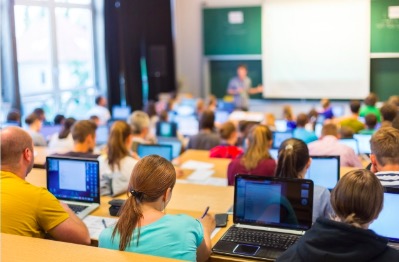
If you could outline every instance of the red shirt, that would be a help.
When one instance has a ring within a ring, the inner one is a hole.
[[[275,174],[276,165],[276,161],[272,158],[261,160],[255,168],[250,170],[247,170],[243,164],[241,164],[241,158],[237,158],[232,160],[228,167],[227,175],[228,181],[228,185],[234,185],[235,181],[235,175],[238,174],[247,174],[263,176],[274,176]]]
[[[234,159],[238,156],[244,153],[244,151],[240,148],[236,146],[228,145],[218,145],[210,150],[210,157],[215,158],[227,158]]]

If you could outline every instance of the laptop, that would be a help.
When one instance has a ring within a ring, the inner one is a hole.
[[[314,185],[322,186],[330,190],[332,190],[338,182],[340,175],[340,156],[311,156],[312,160],[311,166],[309,168],[305,176],[305,178],[313,181]]]
[[[102,145],[107,144],[109,136],[109,129],[108,125],[101,125],[103,126],[98,126],[96,130],[96,144],[98,145]]]
[[[359,155],[359,150],[358,141],[356,139],[346,138],[344,139],[340,139],[339,142],[340,144],[344,144],[344,145],[348,146],[353,149],[356,155]]]
[[[173,122],[162,122],[160,121],[156,123],[156,136],[161,137],[176,137],[177,135],[177,124]]]
[[[285,132],[287,129],[287,121],[283,119],[278,119],[280,120],[275,120],[275,126],[277,131],[281,132]]]
[[[229,116],[230,116],[229,112],[221,110],[216,110],[215,113],[215,122],[221,124],[222,124],[228,121],[229,120]]]
[[[154,145],[144,144],[139,144],[137,150],[137,154],[142,158],[149,155],[158,155],[170,161],[173,159],[172,156],[173,150],[171,145],[162,145],[158,144]]]
[[[46,157],[47,188],[56,198],[67,204],[75,212],[78,217],[82,219],[100,206],[100,198],[99,165],[98,160],[58,157]]]
[[[323,125],[324,124],[318,123],[315,124],[315,129],[314,131],[317,137],[321,137]]]
[[[274,260],[299,239],[312,225],[313,191],[314,188],[312,180],[302,179],[293,179],[245,175],[237,175],[235,178],[235,187],[233,221],[234,223],[216,244],[212,249],[214,253],[265,260]]]
[[[180,155],[182,148],[182,143],[179,139],[175,138],[169,138],[161,137],[157,137],[158,144],[163,145],[168,145],[172,146],[172,157],[173,159],[178,157]]]
[[[277,161],[278,159],[278,149],[272,148],[274,149],[269,149],[269,153],[272,158]]]
[[[196,118],[195,116],[180,116],[178,115],[174,117],[175,124],[176,122],[178,129],[178,131],[184,136],[192,136],[198,134],[199,130],[199,122]]]
[[[130,115],[131,111],[131,107],[129,106],[113,106],[112,109],[112,119],[117,120],[123,120],[125,121]]]
[[[276,131],[277,132],[273,132],[273,143],[272,148],[278,149],[280,146],[285,140],[293,137],[293,132],[291,131],[280,132]]]
[[[45,138],[48,142],[50,140],[51,136],[57,133],[59,133],[62,127],[61,125],[43,125],[40,131],[40,132]]]
[[[388,245],[394,248],[399,249],[399,231],[398,222],[399,210],[398,206],[399,200],[399,188],[387,187],[386,186],[384,196],[383,209],[376,220],[371,224],[369,228],[379,235],[386,237],[389,240]]]
[[[355,134],[354,137],[358,142],[359,148],[359,154],[371,154],[371,149],[370,142],[372,135],[362,134]]]

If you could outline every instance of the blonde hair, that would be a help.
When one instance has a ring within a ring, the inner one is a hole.
[[[112,171],[114,171],[116,165],[120,170],[120,161],[125,157],[131,155],[127,148],[125,144],[128,138],[131,134],[131,128],[126,122],[122,121],[116,121],[111,128],[107,145],[108,157],[108,163]]]
[[[293,121],[294,119],[293,110],[291,106],[289,105],[285,105],[283,108],[283,115],[286,120]]]
[[[265,125],[257,125],[252,127],[247,138],[249,143],[248,148],[241,160],[241,162],[247,170],[250,170],[256,168],[260,161],[266,159],[270,158],[269,150],[270,143],[272,140],[272,134],[269,128]]]
[[[383,166],[388,164],[392,164],[399,163],[399,130],[392,127],[384,127],[375,132],[372,137],[370,141],[371,148],[371,152],[375,155],[379,163]]]

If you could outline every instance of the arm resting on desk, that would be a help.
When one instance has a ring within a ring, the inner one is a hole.
[[[211,243],[211,239],[210,237],[212,233],[216,226],[214,217],[208,214],[204,218],[200,219],[199,219],[203,226],[204,234],[204,238],[202,242],[198,248],[197,249],[197,261],[207,261],[212,253],[211,249],[212,247]]]

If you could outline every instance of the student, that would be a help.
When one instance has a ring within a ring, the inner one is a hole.
[[[148,138],[150,134],[150,119],[147,113],[143,112],[145,111],[135,110],[131,115],[128,120],[128,124],[130,125],[132,132],[133,137],[132,150],[133,152],[137,152],[138,146],[140,144],[151,144],[155,143],[155,139],[150,139]]]
[[[81,120],[74,123],[71,129],[71,132],[74,143],[73,149],[67,153],[61,154],[53,154],[56,156],[64,156],[71,157],[84,158],[97,159],[99,155],[97,154],[93,154],[94,149],[96,144],[96,132],[97,126],[92,121],[88,120]]]
[[[287,128],[288,130],[292,130],[296,128],[296,120],[295,122],[292,106],[288,105],[285,105],[283,108],[283,118],[286,120],[287,124]]]
[[[239,156],[243,153],[243,150],[235,145],[237,141],[238,135],[236,128],[233,122],[229,121],[227,122],[226,122],[220,127],[219,132],[220,137],[222,141],[222,143],[221,144],[215,147],[210,150],[210,157],[219,158],[228,158],[233,159]]]
[[[40,238],[45,238],[47,234],[56,240],[74,243],[90,245],[90,237],[87,229],[85,225],[69,208],[66,204],[63,204],[52,195],[47,189],[35,186],[25,181],[26,176],[30,173],[34,162],[34,151],[31,137],[25,131],[18,127],[9,127],[0,131],[1,145],[1,213],[1,232],[4,233],[25,236]]]
[[[242,157],[238,158],[232,160],[228,166],[227,175],[228,181],[228,185],[234,185],[235,181],[235,174],[247,174],[265,176],[274,176],[276,165],[276,161],[272,159],[269,153],[269,149],[272,144],[272,134],[268,127],[264,125],[259,125],[251,127],[247,141],[248,148]]]
[[[333,220],[322,218],[318,218],[311,228],[298,241],[279,257],[276,261],[304,262],[333,261],[379,261],[383,262],[399,261],[399,252],[388,246],[388,240],[376,234],[367,227],[377,218],[383,207],[384,189],[374,174],[367,170],[363,169],[351,171],[341,178],[331,194],[331,205],[336,215]]]
[[[377,122],[381,122],[381,114],[379,110],[375,105],[378,99],[378,98],[375,93],[371,93],[365,98],[364,102],[365,104],[360,110],[359,116],[364,117],[368,115],[369,114],[374,114],[377,118]]]
[[[209,150],[216,146],[220,144],[220,139],[218,135],[214,131],[215,127],[214,125],[215,117],[214,112],[209,110],[205,110],[202,114],[199,123],[199,127],[200,129],[198,134],[190,137],[188,144],[187,149]]]
[[[21,115],[19,110],[15,109],[12,109],[8,112],[6,120],[6,125],[2,125],[5,126],[21,126]]]
[[[53,125],[63,125],[66,119],[64,115],[58,114],[54,117],[53,123],[55,124]]]
[[[41,108],[36,108],[33,110],[33,114],[35,114],[43,124],[48,124],[48,122],[46,120],[45,111]]]
[[[47,146],[47,144],[46,140],[43,135],[39,133],[42,127],[42,122],[38,117],[36,114],[33,113],[31,114],[25,118],[25,122],[28,126],[28,131],[27,129],[28,134],[32,137],[34,145],[35,146],[43,146],[43,147]]]
[[[132,172],[129,183],[129,189],[130,195],[121,209],[119,219],[116,225],[103,230],[99,238],[99,247],[165,257],[184,260],[195,261],[206,261],[209,257],[211,253],[211,241],[210,236],[215,226],[214,219],[208,214],[202,219],[197,220],[185,215],[173,215],[165,214],[165,209],[171,199],[172,191],[176,181],[175,169],[171,163],[162,157],[155,155],[150,155],[140,160],[135,166]]]
[[[359,118],[359,112],[361,105],[360,101],[356,100],[352,100],[351,102],[350,100],[350,105],[351,115],[348,116],[340,119],[339,125],[342,127],[350,127],[356,133],[357,133],[365,128],[364,124],[358,120]]]
[[[321,99],[320,103],[322,107],[322,109],[319,113],[319,115],[323,116],[325,120],[326,119],[330,119],[334,118],[334,116],[332,108],[330,102],[330,100],[326,98],[322,98],[324,99]]]
[[[159,120],[156,109],[156,105],[154,101],[148,101],[148,102],[144,108],[144,112],[149,116],[150,122],[150,132],[154,137],[156,134],[156,124]]]
[[[358,157],[355,153],[353,149],[346,145],[339,143],[338,138],[339,138],[337,125],[330,123],[324,125],[322,129],[322,135],[320,139],[309,144],[308,146],[310,155],[328,155],[326,156],[339,155],[340,157],[340,165],[346,167],[357,167],[362,168],[362,165]]]
[[[399,130],[392,127],[386,127],[379,130],[373,135],[370,142],[372,155],[371,153],[370,158],[372,164],[371,171],[375,173],[377,177],[381,182],[383,186],[388,186],[399,187]]]
[[[102,195],[106,194],[117,195],[127,191],[130,174],[137,162],[130,151],[133,137],[132,136],[130,127],[125,121],[116,121],[111,128],[106,150],[108,154],[102,155],[98,158],[100,167],[100,176],[103,181],[107,181],[107,183],[102,183],[101,190]]]
[[[394,120],[398,113],[397,114],[397,109],[396,105],[389,103],[385,103],[380,109],[380,110],[382,117],[381,127],[391,127],[392,125],[392,121]]]
[[[210,95],[210,97],[208,99],[207,105],[207,109],[214,112],[217,110],[218,102],[218,101],[215,95]]]
[[[278,156],[277,166],[276,171],[276,177],[295,178],[303,179],[305,176],[307,171],[311,164],[311,160],[307,146],[302,140],[292,138],[284,141],[280,146]],[[327,189],[323,187],[318,185],[314,185],[313,208],[313,214],[312,221],[315,222],[318,217],[330,218],[333,213],[330,203],[330,193]]]
[[[344,126],[339,129],[339,133],[340,139],[353,139],[354,137],[354,133],[355,133],[353,129],[352,128],[348,126]]]
[[[377,118],[375,114],[367,114],[365,118],[366,129],[359,131],[359,134],[368,134],[373,135],[371,134],[375,133],[377,124]]]
[[[67,151],[69,151],[73,150],[74,146],[74,141],[72,136],[71,129],[73,125],[76,121],[76,119],[72,118],[68,118],[64,120],[63,125],[60,132],[52,135],[50,139],[48,147],[51,149]]]
[[[94,115],[98,117],[100,121],[100,125],[104,125],[107,124],[108,120],[110,120],[111,116],[110,112],[107,107],[107,99],[103,96],[100,95],[95,98],[95,106],[88,111],[87,114],[87,118],[88,118]]]
[[[305,129],[306,124],[307,126],[308,121],[308,117],[306,114],[302,113],[297,116],[297,122],[296,120],[297,127],[293,132],[293,137],[301,140],[305,142],[305,143],[309,143],[317,140],[318,139],[314,132],[311,132]]]

